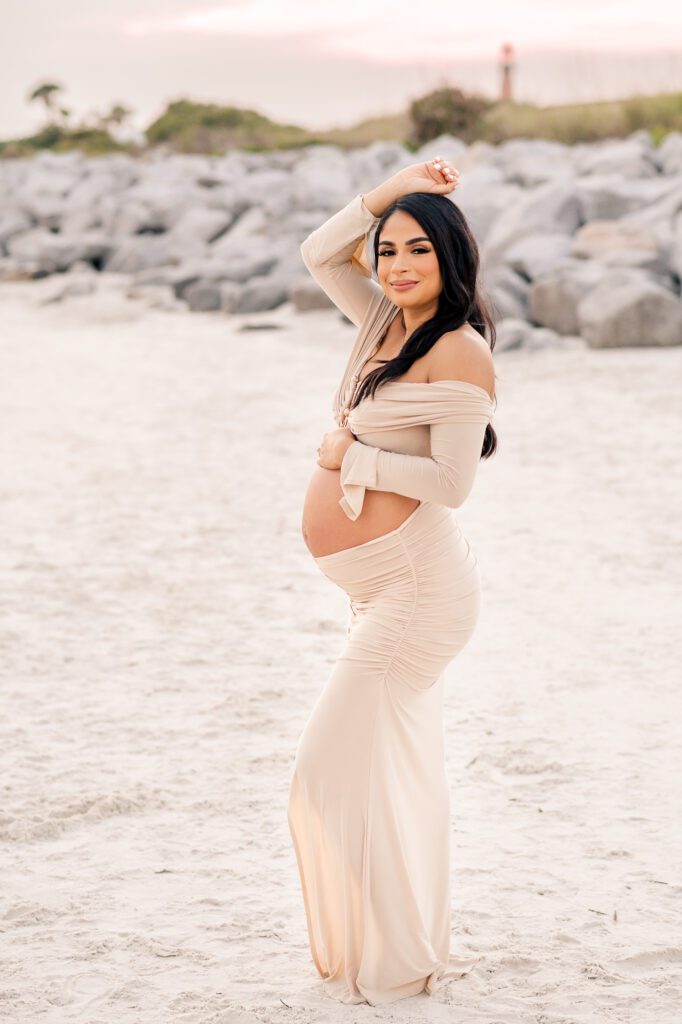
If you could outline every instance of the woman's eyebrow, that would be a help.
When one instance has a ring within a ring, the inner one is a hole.
[[[409,245],[422,240],[426,241],[430,241],[427,237],[423,236],[418,237],[407,240],[406,244]],[[396,243],[383,239],[382,239],[379,245],[384,245],[386,244],[391,245],[395,245]]]

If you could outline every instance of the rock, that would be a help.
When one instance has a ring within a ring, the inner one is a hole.
[[[682,133],[678,132],[671,132],[664,139],[659,147],[658,156],[659,162],[662,170],[665,175],[682,175]]]
[[[486,266],[500,262],[506,251],[521,238],[536,234],[564,233],[571,236],[581,224],[580,206],[573,182],[551,182],[531,189],[515,203],[509,206],[494,222],[483,244]]]
[[[668,178],[654,177],[634,180],[622,178],[619,174],[613,172],[609,174],[597,174],[576,179],[576,188],[585,222],[596,220],[616,220],[632,212],[638,211],[663,199],[676,189],[678,183]]]
[[[453,161],[455,167],[461,171],[460,162],[465,160],[468,150],[467,144],[457,137],[447,133],[443,133],[419,147],[417,151],[413,153],[409,162],[414,163],[422,161],[430,161],[438,155],[442,155],[446,159]]]
[[[591,348],[603,348],[645,346],[665,346],[682,344],[682,303],[668,291],[644,276],[632,272],[614,271],[590,292],[578,305],[578,317],[580,332]]]
[[[638,132],[626,139],[620,140],[609,139],[593,144],[588,148],[580,147],[576,153],[576,171],[578,175],[617,173],[622,178],[640,178],[656,176],[658,172],[655,153],[652,146],[650,137],[647,132]]]
[[[527,281],[519,275],[509,266],[502,265],[482,275],[481,288],[482,293],[489,303],[491,313],[495,319],[506,318],[511,318],[523,320],[527,319],[529,286]]]
[[[195,244],[199,243],[205,245],[215,242],[228,231],[234,220],[231,214],[223,210],[196,207],[185,210],[169,233],[169,237],[176,237],[180,239],[189,239]]]
[[[671,258],[670,257],[671,266],[678,279],[682,279],[682,212],[677,214],[672,233]]]
[[[7,202],[0,211],[0,252],[6,251],[7,242],[16,235],[27,232],[33,227],[33,222],[28,213],[21,209],[13,207]]]
[[[17,260],[10,257],[0,257],[0,281],[22,281],[31,280],[48,276],[56,272],[55,266],[51,263],[47,268],[44,262],[36,261]]]
[[[149,308],[158,309],[166,311],[180,311],[185,312],[189,309],[184,301],[177,299],[172,289],[166,285],[154,285],[132,284],[125,291],[126,298],[141,301]]]
[[[97,280],[90,274],[75,273],[71,272],[68,276],[66,283],[50,296],[43,300],[42,304],[45,305],[62,302],[66,298],[91,294],[97,291]]]
[[[217,311],[221,309],[221,282],[196,281],[185,288],[182,294],[191,311]]]
[[[551,140],[522,138],[508,140],[500,144],[499,149],[501,157],[500,163],[504,168],[507,181],[528,188],[564,178],[575,177],[574,157],[570,146]]]
[[[329,215],[347,203],[354,193],[354,183],[344,154],[340,147],[325,145],[311,147],[292,170],[290,192],[293,205],[298,208],[305,209],[311,205],[311,197],[315,197],[312,205],[329,211]]]
[[[568,254],[572,244],[571,238],[563,233],[530,235],[513,244],[505,253],[503,262],[530,282],[550,270]]]
[[[662,223],[669,224],[678,212],[682,211],[682,181],[673,178],[673,187],[661,197],[654,202],[638,207],[623,217],[622,220],[630,223],[648,226],[654,230]]]
[[[301,277],[290,285],[288,292],[288,301],[292,302],[295,309],[300,312],[334,308],[333,304],[324,291],[309,277]]]
[[[253,279],[246,284],[239,286],[235,286],[230,282],[226,283],[232,287],[221,286],[221,309],[226,312],[235,313],[252,313],[271,310],[276,308],[287,301],[288,282],[270,276]]]
[[[604,267],[594,261],[567,258],[532,283],[529,295],[529,318],[536,324],[552,329],[562,335],[575,335],[578,331],[578,320],[577,307],[582,298],[601,281],[605,273]]]
[[[592,222],[581,227],[574,236],[571,247],[571,255],[580,258],[596,259],[607,265],[640,267],[658,275],[665,275],[669,270],[666,254],[662,250],[655,233],[645,226],[625,221],[603,220]]]
[[[163,235],[137,235],[119,240],[115,238],[112,243],[112,250],[104,265],[105,271],[129,274],[137,274],[147,269],[162,270],[169,267],[176,267],[189,260],[203,257],[207,249],[202,244],[167,233]]]
[[[53,233],[42,228],[34,228],[23,233],[14,235],[7,241],[8,254],[21,261],[53,265],[56,270],[65,271],[78,260],[96,261],[100,264],[105,263],[112,247],[110,240],[101,232],[87,232],[66,236]]]
[[[537,328],[523,319],[513,318],[505,318],[496,323],[496,331],[495,352],[506,352],[519,349],[536,350],[557,347],[561,344],[561,339],[557,333],[546,328]]]
[[[463,175],[461,179],[461,187],[449,196],[463,213],[478,243],[483,262],[485,259],[484,244],[492,226],[506,210],[515,205],[525,193],[519,185],[505,183],[502,172],[496,167],[479,167]]]
[[[347,156],[349,166],[354,186],[354,192],[363,191],[362,183],[382,180],[406,165],[417,162],[421,159],[425,160],[433,158],[433,153],[429,156],[420,156],[426,146],[416,153],[412,153],[401,143],[378,140],[364,147],[349,150]],[[448,148],[448,153],[454,161],[454,152]]]
[[[98,208],[98,218],[101,228],[111,236],[117,238],[123,238],[140,234],[162,234],[165,230],[160,222],[154,218],[150,209],[140,200],[131,198],[126,195],[114,195],[105,197],[100,202]]]

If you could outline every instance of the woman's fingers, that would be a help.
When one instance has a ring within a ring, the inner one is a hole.
[[[443,176],[447,181],[452,182],[456,181],[458,178],[458,172],[456,168],[452,168],[448,161],[444,160],[442,156],[438,155],[432,162],[435,169],[440,171]]]

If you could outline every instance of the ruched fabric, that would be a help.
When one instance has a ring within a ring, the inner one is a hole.
[[[396,529],[364,543],[314,559],[325,576],[349,596],[349,618],[344,647],[317,700],[297,746],[289,796],[288,819],[300,875],[312,958],[328,994],[344,1003],[384,1004],[425,991],[433,994],[443,983],[466,974],[482,957],[450,952],[450,801],[446,773],[442,707],[445,668],[472,636],[481,606],[478,563],[450,508],[424,501]]]

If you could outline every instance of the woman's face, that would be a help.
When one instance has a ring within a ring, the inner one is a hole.
[[[395,212],[388,218],[383,227],[378,248],[377,276],[386,294],[395,304],[405,308],[418,308],[435,303],[443,287],[436,252],[420,224],[405,211],[400,210]],[[414,281],[414,286],[403,288],[395,287],[401,281]]]

